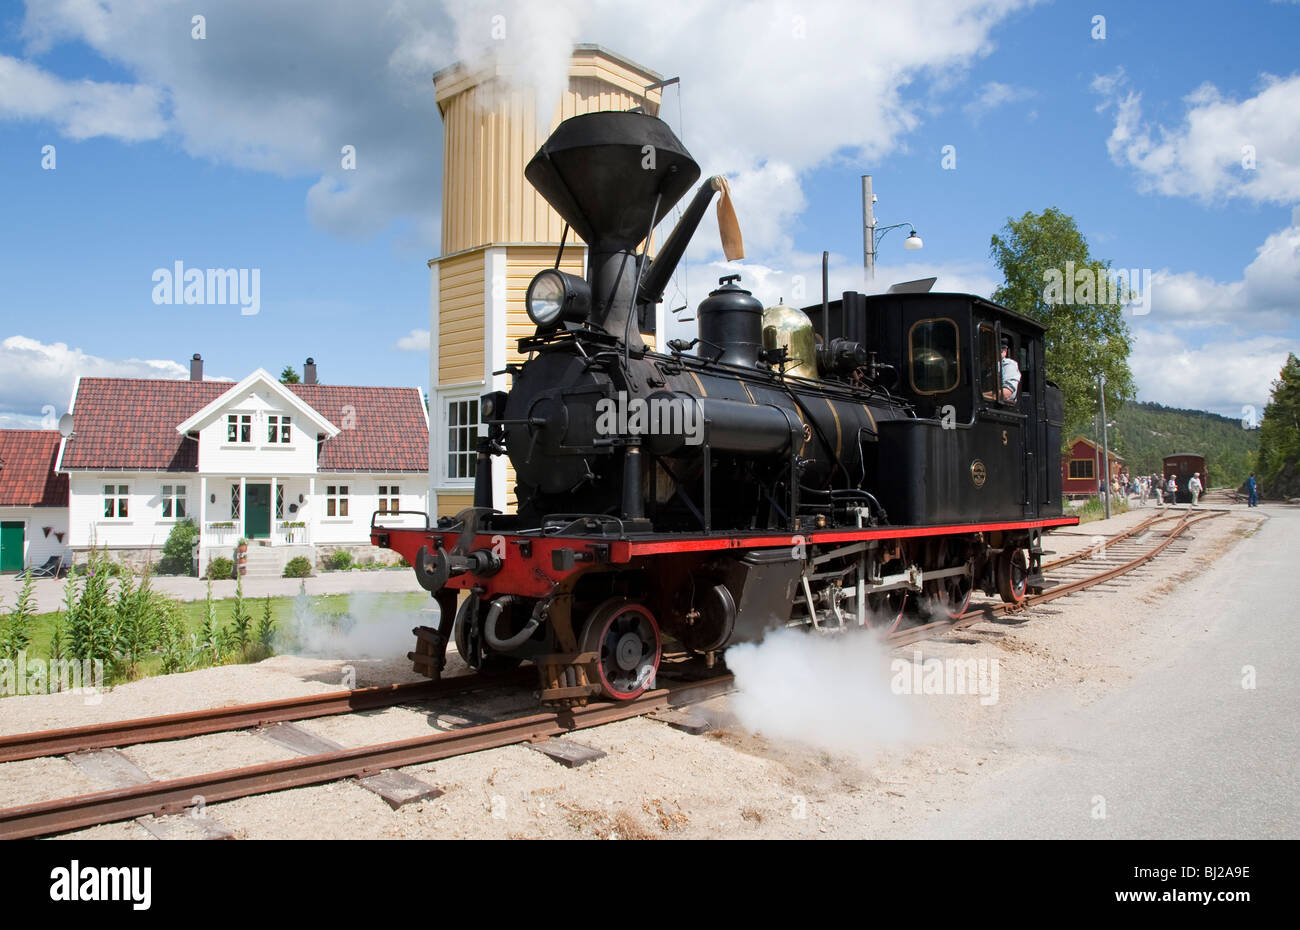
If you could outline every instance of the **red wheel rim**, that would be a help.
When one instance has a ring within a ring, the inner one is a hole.
[[[603,604],[593,614],[584,633],[584,651],[597,653],[596,666],[600,685],[605,695],[616,700],[630,700],[641,695],[655,678],[661,658],[662,640],[658,625],[652,613],[642,605],[622,599]]]

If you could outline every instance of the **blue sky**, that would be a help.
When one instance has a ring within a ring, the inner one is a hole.
[[[504,53],[527,79],[546,85],[573,41],[598,42],[667,75],[680,75],[685,142],[707,170],[730,173],[750,253],[740,270],[765,300],[788,295],[794,274],[815,279],[821,250],[830,250],[836,287],[857,286],[861,261],[860,174],[874,176],[878,223],[913,222],[926,242],[921,252],[903,252],[901,230],[881,242],[877,284],[937,273],[941,288],[989,294],[1000,280],[988,257],[989,237],[1011,217],[1055,205],[1076,218],[1095,255],[1155,273],[1149,314],[1130,317],[1140,399],[1237,415],[1246,404],[1261,409],[1287,351],[1300,351],[1300,215],[1300,4],[1286,2],[1099,4],[1005,0],[913,0],[909,4],[670,1],[647,23],[643,6],[615,2],[517,3],[374,4],[225,2],[209,5],[203,40],[192,37],[191,7],[161,0],[129,4],[29,3],[0,5],[0,424],[35,424],[47,406],[62,413],[76,374],[183,376],[186,358],[201,351],[209,375],[234,378],[315,357],[328,383],[427,384],[428,258],[437,254],[441,132],[430,77],[451,61],[484,55],[486,22],[501,9],[512,29]],[[178,261],[197,268],[257,268],[262,288],[259,313],[245,316],[237,306],[158,306],[152,301],[154,271]],[[698,301],[721,265],[714,231],[702,227],[690,254],[689,298]],[[669,90],[663,115],[678,128],[678,91]],[[357,170],[341,171],[339,149],[356,146]],[[1256,147],[1257,168],[1240,167],[1241,145]],[[941,167],[943,146],[955,146],[956,170]],[[46,145],[55,146],[55,170],[41,168]],[[1093,38],[1097,14],[1105,16],[1105,38]]]

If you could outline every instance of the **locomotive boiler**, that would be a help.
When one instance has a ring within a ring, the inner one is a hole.
[[[668,637],[677,647],[716,658],[729,646],[790,624],[833,629],[871,625],[893,630],[910,616],[960,615],[976,587],[1016,602],[1038,583],[1042,531],[1077,521],[1060,516],[1059,453],[1063,398],[1044,373],[1042,325],[973,295],[918,293],[828,295],[812,307],[762,306],[736,274],[725,276],[697,309],[698,338],[648,349],[641,334],[712,199],[727,192],[723,177],[705,179],[653,259],[647,246],[658,223],[699,180],[700,168],[664,122],[640,112],[599,112],[562,122],[525,168],[528,179],[589,248],[585,278],[545,267],[532,279],[524,303],[537,330],[518,344],[527,361],[510,367],[511,389],[482,397],[474,507],[418,528],[372,524],[372,542],[402,552],[441,607],[440,627],[417,629],[416,668],[436,678],[451,639],[468,664],[485,672],[534,661],[546,702],[633,698],[652,684]],[[502,513],[492,495],[492,461],[507,455],[516,476],[516,512]],[[1004,396],[998,348],[1005,342],[1022,375],[1014,396]]]

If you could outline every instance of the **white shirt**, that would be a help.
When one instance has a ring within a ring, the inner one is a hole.
[[[1008,388],[1012,391],[1011,401],[1017,400],[1021,375],[1017,362],[1009,356],[1001,359],[1001,388]]]

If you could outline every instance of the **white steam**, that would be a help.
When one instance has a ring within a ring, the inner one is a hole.
[[[485,6],[472,0],[463,0],[447,5],[456,30],[455,57],[470,73],[486,70],[496,71],[499,89],[524,92],[533,95],[539,131],[546,132],[568,85],[572,47],[580,40],[580,21],[573,0],[552,0],[542,3],[531,0],[506,0]]]
[[[382,595],[375,593],[357,593],[349,595],[345,612],[338,614],[315,610],[305,594],[300,593],[295,599],[293,622],[289,631],[294,641],[292,648],[294,654],[331,658],[354,659],[358,658],[403,659],[413,646],[412,628],[421,625],[437,625],[436,619],[430,621],[428,612],[396,609]]]
[[[883,749],[905,743],[916,724],[910,717],[906,699],[892,692],[888,652],[873,633],[852,631],[841,635],[820,635],[787,628],[768,635],[760,644],[744,643],[726,650],[726,664],[735,676],[738,691],[730,698],[730,708],[741,725],[770,739],[795,741],[815,748],[869,760]]]

